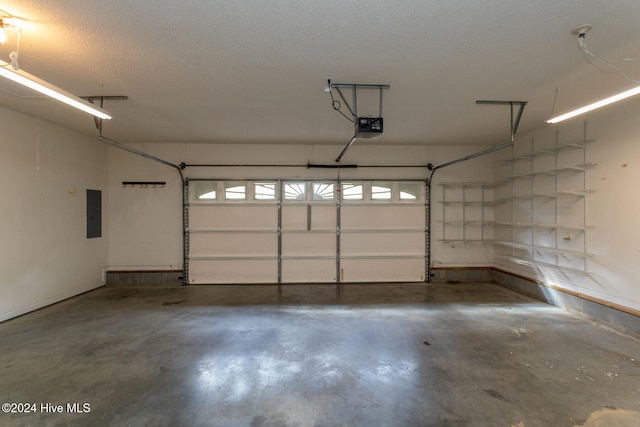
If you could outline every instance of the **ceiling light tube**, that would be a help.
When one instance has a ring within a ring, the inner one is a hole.
[[[561,115],[552,118],[546,121],[547,123],[554,124],[574,117],[596,109],[630,97],[635,95],[640,94],[640,86],[639,86],[626,91],[585,106]]]
[[[74,95],[22,70],[14,70],[12,66],[4,61],[0,60],[0,76],[1,76],[34,90],[94,116],[103,119],[112,119],[111,115],[104,110]]]

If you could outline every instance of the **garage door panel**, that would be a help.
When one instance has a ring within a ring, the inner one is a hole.
[[[335,233],[283,233],[282,238],[282,256],[295,256],[299,255],[308,256],[336,256],[336,237]]]
[[[371,204],[353,205],[343,204],[341,211],[341,227],[344,229],[363,230],[372,229],[386,229],[390,230],[407,229],[424,229],[425,225],[425,209],[424,205],[407,205],[399,204],[387,205]]]
[[[288,205],[283,207],[282,214],[282,226],[284,230],[316,230],[335,231],[337,224],[336,206],[334,204],[329,206],[325,205],[300,205],[292,206]]]
[[[189,215],[189,227],[192,229],[215,230],[260,230],[271,229],[275,230],[277,226],[277,208],[274,206],[251,206],[235,205],[231,206],[225,205],[221,206],[215,205],[210,206],[194,206],[190,208]]]
[[[354,255],[421,255],[424,253],[425,243],[424,234],[418,233],[348,233],[344,232],[341,236],[341,255],[345,256]]]
[[[331,259],[316,259],[284,259],[282,262],[282,276],[283,282],[290,283],[311,283],[336,282],[336,262],[335,258]]]
[[[347,259],[341,259],[341,269],[342,281],[347,282],[420,282],[424,281],[425,269],[425,262],[424,258],[414,259],[391,259],[387,258],[359,259]]]
[[[320,206],[316,205],[311,205],[311,230],[330,230],[335,231],[337,226],[337,219],[336,208],[335,204],[329,206],[325,205]]]
[[[190,240],[190,254],[196,256],[274,256],[274,248],[277,248],[277,233],[239,233],[231,232],[229,233],[218,233],[214,235],[207,233],[192,234]]]
[[[222,284],[245,283],[276,283],[278,266],[276,259],[272,260],[259,260],[253,259],[239,260],[191,260],[189,270],[189,283],[196,284]]]
[[[289,206],[283,207],[282,212],[282,225],[283,229],[288,230],[307,230],[307,209],[306,205],[300,205],[298,206]]]

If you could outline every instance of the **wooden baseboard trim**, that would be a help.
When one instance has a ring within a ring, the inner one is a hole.
[[[570,295],[620,311],[640,317],[640,311],[626,307],[591,296],[575,291],[570,290],[538,280],[497,268],[493,268],[494,271],[509,275],[544,287]]]

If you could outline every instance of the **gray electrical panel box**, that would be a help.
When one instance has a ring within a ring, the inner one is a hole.
[[[101,190],[94,190],[86,189],[86,212],[87,218],[86,222],[87,226],[87,238],[96,238],[102,236],[101,195]]]

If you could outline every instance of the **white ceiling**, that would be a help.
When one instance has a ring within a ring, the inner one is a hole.
[[[384,93],[385,132],[376,144],[489,144],[502,142],[509,137],[509,107],[475,105],[477,99],[528,101],[519,132],[541,127],[552,111],[559,112],[632,86],[619,75],[599,70],[580,55],[572,29],[587,22],[595,27],[586,35],[591,50],[605,57],[640,56],[640,5],[637,0],[537,0],[533,1],[493,0],[472,1],[452,0],[288,0],[111,0],[0,0],[0,9],[29,21],[23,30],[20,57],[21,68],[77,95],[127,95],[129,100],[108,102],[105,107],[115,118],[105,124],[104,135],[122,142],[314,143],[344,144],[354,134],[352,125],[332,110],[329,95],[322,90],[328,76],[338,83],[390,84],[391,88]],[[91,135],[97,135],[92,118],[49,99],[16,96],[0,90],[0,104]],[[359,113],[377,115],[377,93],[359,94]],[[0,48],[0,59],[6,60],[15,47],[15,34],[9,32],[10,40]],[[628,62],[620,65],[635,78],[640,79],[640,66]],[[0,88],[10,89],[6,82],[0,82]]]

